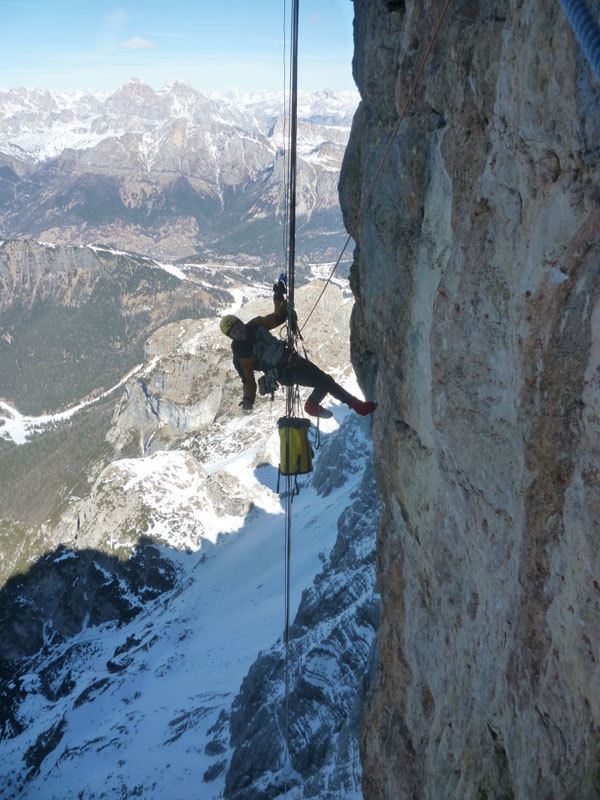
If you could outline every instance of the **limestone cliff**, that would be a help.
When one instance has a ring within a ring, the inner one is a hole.
[[[353,359],[368,393],[374,392],[380,404],[374,423],[376,470],[384,507],[378,535],[378,577],[382,600],[379,671],[366,708],[362,743],[365,798],[597,798],[600,794],[600,653],[599,422],[600,416],[599,180],[600,88],[575,40],[560,4],[531,0],[482,0],[451,3],[432,53],[355,234]],[[370,186],[442,10],[442,0],[355,0],[355,77],[362,96],[342,171],[341,194],[347,227],[351,227]]]

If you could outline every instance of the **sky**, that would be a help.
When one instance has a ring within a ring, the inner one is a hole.
[[[289,61],[291,0],[125,0],[121,4],[95,0],[0,0],[2,43],[0,50],[0,88],[29,87],[43,89],[104,91],[117,89],[135,76],[157,90],[170,80],[185,80],[202,93],[234,88],[244,91],[281,90],[286,86],[285,64]],[[299,0],[299,89],[310,91],[325,89],[339,91],[356,89],[351,73],[353,0]]]

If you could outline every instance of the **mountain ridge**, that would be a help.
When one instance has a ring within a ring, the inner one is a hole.
[[[0,92],[0,237],[9,238],[28,236],[59,244],[84,245],[105,242],[122,249],[169,260],[190,257],[280,257],[282,229],[285,223],[287,122],[283,94],[204,96],[189,85],[175,82],[158,91],[135,79],[113,93],[98,95],[55,93],[21,89]],[[358,96],[353,93],[300,93],[298,135],[298,226],[303,232],[298,251],[299,260],[327,261],[335,258],[343,243],[343,228],[337,193],[337,180]]]

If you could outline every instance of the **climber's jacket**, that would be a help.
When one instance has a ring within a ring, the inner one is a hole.
[[[249,336],[244,340],[233,340],[231,344],[234,365],[243,382],[243,399],[254,403],[257,389],[254,370],[266,372],[270,370],[284,367],[289,361],[293,354],[284,341],[269,333],[269,331],[285,323],[287,319],[287,305],[285,299],[274,298],[274,312],[268,315],[255,317],[245,325]]]

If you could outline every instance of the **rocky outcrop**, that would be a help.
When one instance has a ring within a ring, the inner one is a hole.
[[[176,569],[168,559],[162,557],[158,548],[142,536],[138,540],[129,560],[125,561],[87,549],[73,550],[62,545],[36,562],[27,573],[14,576],[7,581],[0,594],[0,628],[3,643],[0,647],[0,663],[2,671],[9,672],[15,661],[36,653],[43,647],[65,641],[87,627],[114,620],[122,624],[131,619],[142,610],[142,605],[175,586]]]
[[[69,247],[45,244],[28,239],[6,240],[0,244],[0,308],[5,322],[17,309],[30,312],[40,305],[78,309],[93,300],[97,305],[103,291],[112,302],[122,304],[125,315],[130,318],[142,312],[156,324],[168,322],[171,308],[188,309],[192,303],[204,308],[213,308],[218,297],[198,280],[194,282],[193,275],[185,282],[161,268],[159,264],[151,259],[102,247]],[[5,340],[11,340],[10,332],[3,329],[2,335]]]
[[[599,584],[600,552],[598,548],[600,367],[598,274],[600,89],[576,43],[559,3],[486,0],[450,5],[433,52],[357,229],[352,281],[357,300],[352,337],[354,362],[366,387],[375,388],[380,405],[374,424],[376,471],[384,508],[378,536],[378,577],[382,598],[381,667],[366,709],[362,742],[365,798],[596,798],[600,789]],[[351,227],[371,185],[440,13],[440,2],[356,2],[354,73],[362,95],[344,165],[341,194],[347,226]]]
[[[130,448],[135,443],[133,452],[137,455],[144,455],[160,449],[177,438],[186,437],[213,422],[220,413],[223,400],[227,397],[229,406],[234,402],[233,388],[228,380],[231,376],[231,358],[229,350],[214,320],[195,320],[187,319],[163,327],[150,338],[145,347],[146,367],[129,380],[116,407],[109,438],[119,452]]]

